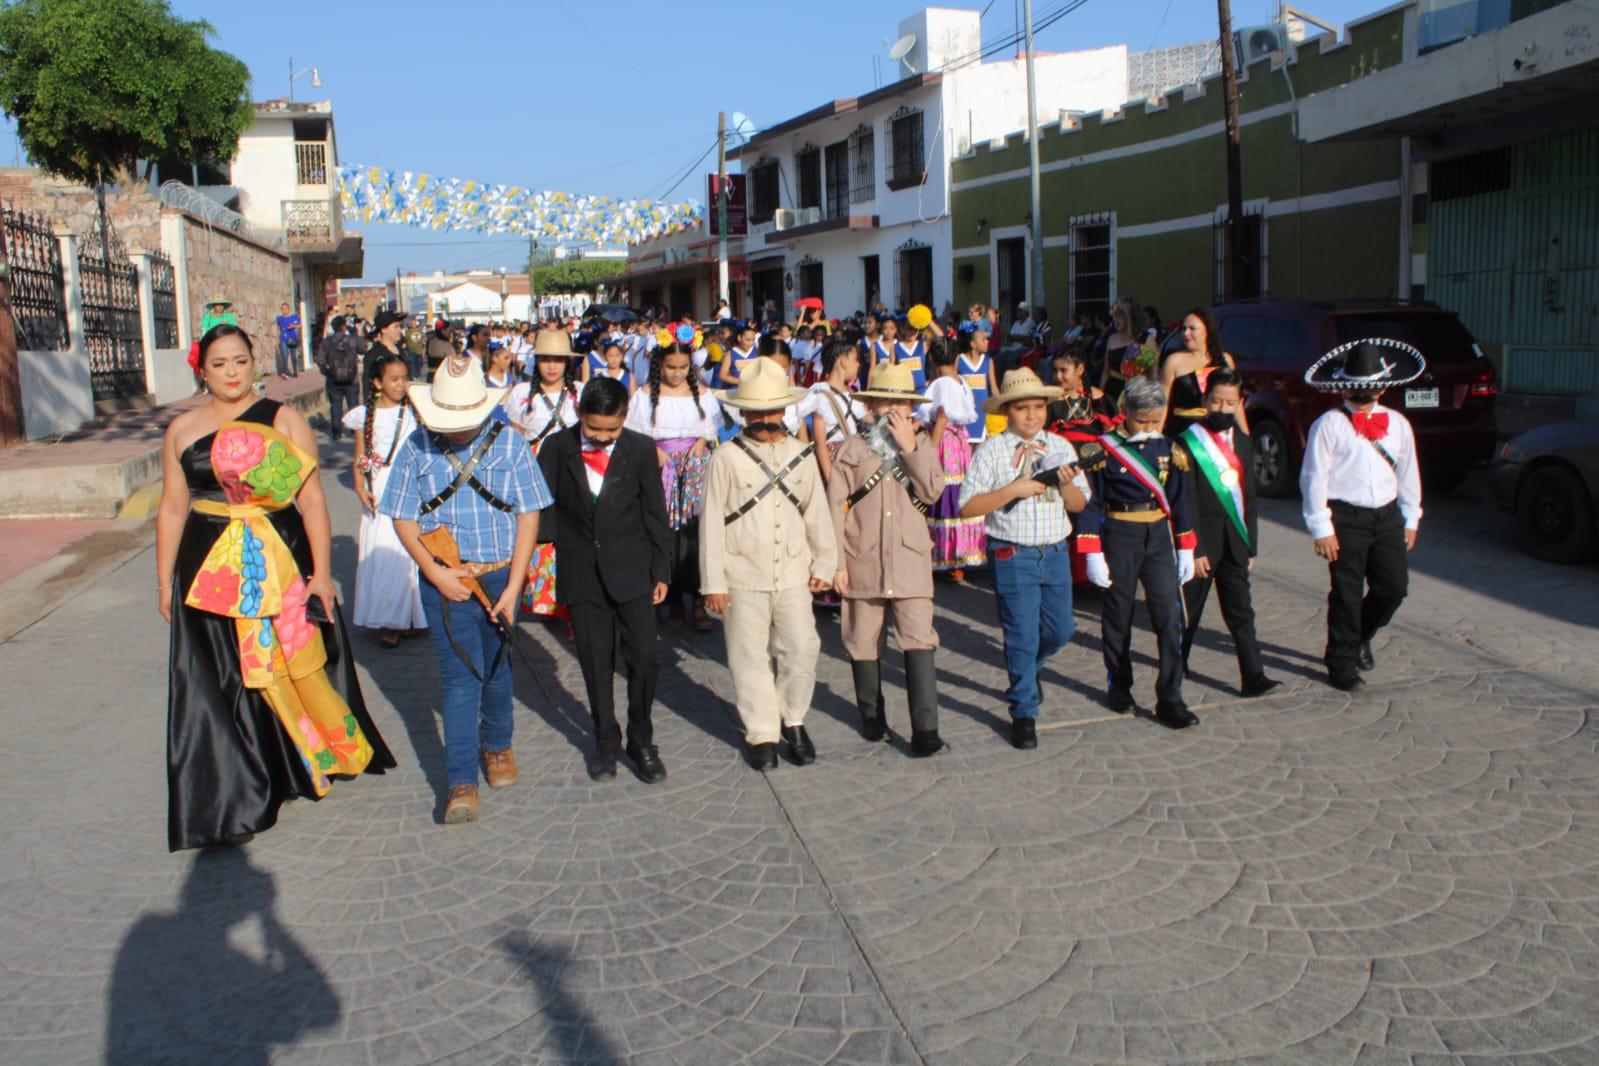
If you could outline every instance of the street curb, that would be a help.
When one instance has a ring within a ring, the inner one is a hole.
[[[107,528],[71,543],[55,556],[0,586],[0,644],[9,642],[106,574],[118,569],[154,545],[154,523],[147,519],[116,520]],[[156,597],[152,591],[151,608],[154,613]],[[156,585],[152,572],[150,586]]]

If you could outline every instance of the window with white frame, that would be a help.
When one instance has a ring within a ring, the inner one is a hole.
[[[1218,209],[1213,226],[1213,244],[1215,256],[1214,303],[1220,303],[1238,300],[1263,299],[1268,296],[1268,231],[1266,215],[1266,201],[1247,202],[1237,226],[1228,225],[1229,211],[1226,205]],[[1229,275],[1229,245],[1236,246],[1239,263],[1239,275],[1235,285]]]
[[[797,177],[798,193],[795,206],[801,209],[813,207],[819,208],[823,207],[823,193],[821,153],[816,145],[805,145],[795,153],[795,162]]]
[[[856,129],[850,138],[851,170],[850,193],[851,202],[858,203],[873,200],[875,193],[875,134],[870,127],[863,125]]]
[[[1114,216],[1107,213],[1070,219],[1070,309],[1083,314],[1103,313],[1108,317],[1115,290]]]
[[[914,187],[922,184],[926,177],[926,160],[924,154],[924,117],[922,111],[901,107],[888,118],[889,140],[889,153],[886,183],[890,189],[896,190]]]

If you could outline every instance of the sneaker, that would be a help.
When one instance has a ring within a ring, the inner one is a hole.
[[[444,823],[449,824],[461,824],[475,822],[478,818],[478,789],[476,785],[462,784],[450,789],[444,813]]]

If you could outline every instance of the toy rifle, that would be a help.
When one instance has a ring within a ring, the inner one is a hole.
[[[553,703],[554,699],[537,668],[516,638],[514,630],[493,614],[493,605],[476,577],[467,576],[460,579],[489,616],[490,620],[505,642],[515,649],[547,701]],[[420,534],[419,540],[437,565],[453,570],[465,570],[458,547],[450,531],[442,525],[432,530]],[[451,642],[459,656],[476,675],[477,671],[451,637]],[[448,600],[444,605],[444,620],[448,631]]]

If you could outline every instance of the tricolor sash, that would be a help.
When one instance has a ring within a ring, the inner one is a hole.
[[[1131,475],[1153,494],[1158,505],[1169,520],[1172,515],[1171,506],[1156,470],[1140,452],[1128,446],[1128,442],[1116,432],[1109,432],[1099,438],[1100,444],[1127,469]]]
[[[1185,429],[1182,436],[1200,469],[1247,548],[1252,547],[1245,520],[1245,502],[1243,486],[1244,470],[1234,450],[1218,436],[1196,422]]]

